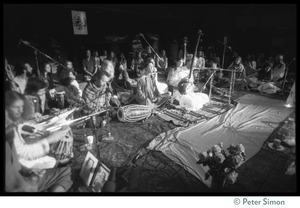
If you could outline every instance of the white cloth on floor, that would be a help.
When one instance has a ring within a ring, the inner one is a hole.
[[[290,105],[292,107],[296,106],[295,105],[295,83],[294,83],[288,97],[286,101],[286,104]]]
[[[186,110],[195,111],[196,111],[202,108],[204,104],[208,103],[209,101],[209,96],[203,93],[193,93],[195,92],[183,95],[182,94],[179,100],[180,107],[182,107],[186,109]]]

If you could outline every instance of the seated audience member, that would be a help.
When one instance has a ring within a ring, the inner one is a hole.
[[[193,83],[186,79],[181,81],[180,81],[178,85],[179,91],[181,95],[179,99],[179,107],[177,108],[182,108],[189,111],[196,111],[202,108],[204,104],[208,103],[209,101],[209,96],[203,93],[197,93],[193,92]]]
[[[55,89],[58,91],[64,91],[65,99],[64,105],[61,107],[66,108],[72,106],[79,106],[83,104],[84,102],[80,94],[81,90],[80,90],[78,82],[76,81],[75,72],[74,73],[73,69],[63,69],[63,70],[60,76],[60,80],[59,81],[62,87],[63,88]],[[75,85],[74,83],[75,80]]]
[[[50,63],[48,62],[44,62],[42,66],[40,75],[39,79],[40,79],[46,83],[47,83],[46,98],[48,101],[49,108],[50,107],[54,107],[56,104],[54,100],[55,86],[53,78],[52,69],[52,67]]]
[[[256,67],[257,67],[256,64],[255,58],[253,54],[249,54],[248,53],[247,58],[244,62],[245,72],[246,70],[246,76],[249,77],[257,76],[258,72],[256,71],[258,71]]]
[[[227,68],[233,71],[230,73],[235,73],[235,84],[241,84],[243,89],[245,89],[249,90],[248,84],[246,80],[246,72],[244,67],[242,63],[242,60],[240,56],[237,56],[234,60],[234,62]]]
[[[98,54],[98,51],[96,50],[94,50],[92,56],[93,60],[94,58],[95,68],[97,70],[99,70],[101,66],[101,62],[100,58]]]
[[[54,88],[54,83],[52,75],[52,68],[50,64],[51,63],[46,62],[44,63],[43,64],[41,70],[40,76],[39,78],[48,84],[48,90],[50,90]]]
[[[5,69],[5,90],[13,90],[17,91],[18,87],[18,85],[13,81],[15,76],[14,65],[13,67],[10,63],[9,65],[7,58],[5,56],[5,67],[4,65]]]
[[[164,50],[162,50],[161,55],[161,57],[159,58],[157,58],[156,64],[159,71],[165,73],[167,73],[167,71],[166,71],[168,67],[168,59],[166,55],[166,51]]]
[[[274,62],[272,58],[272,57],[271,55],[262,67],[260,71],[258,73],[258,77],[257,77],[259,81],[271,81],[272,79],[272,70]]]
[[[107,58],[107,60],[111,61],[113,65],[114,69],[115,68],[118,61],[116,56],[114,52],[112,50]]]
[[[102,56],[98,57],[100,58],[100,63],[101,65],[103,61],[106,60],[108,55],[107,50],[104,50]]]
[[[32,76],[33,72],[33,68],[29,65],[31,64],[24,62],[26,63],[18,63],[15,68],[15,76],[13,81],[17,84],[17,88],[13,89],[13,90],[18,92],[22,94],[24,94],[25,89],[28,81],[28,78]]]
[[[47,97],[46,98],[47,89],[48,85],[42,80],[36,77],[33,77],[29,79],[24,93],[26,97],[30,102],[34,109],[35,114],[37,112],[41,114],[42,115],[46,115],[53,112],[60,110],[52,106],[50,107],[48,103],[49,101]]]
[[[209,57],[208,58],[208,62],[207,61],[208,65],[211,65],[211,63],[208,63],[210,62],[216,62],[218,67],[221,67],[221,61],[220,57],[218,57],[216,52],[215,51],[211,51]]]
[[[137,84],[137,102],[142,105],[146,105],[151,106],[158,101],[159,101],[160,95],[160,94],[157,87],[155,79],[151,74],[154,72],[152,72],[153,68],[153,63],[149,62],[146,66],[146,68],[141,70],[141,77],[138,79]]]
[[[144,60],[141,55],[141,52],[136,52],[135,56],[131,63],[131,69],[135,72],[134,77],[137,77],[139,73],[139,70],[143,68],[144,68],[144,64],[145,64]]]
[[[234,62],[227,68],[229,69],[236,72],[235,76],[236,80],[240,80],[245,78],[246,76],[246,74],[244,66],[242,63],[242,60],[240,56],[236,57],[234,60]]]
[[[127,70],[127,60],[124,54],[125,53],[120,53],[118,64],[120,68],[121,65],[123,69],[126,70]]]
[[[6,191],[19,191],[23,190],[28,192],[35,191],[41,192],[45,191],[56,192],[66,192],[72,186],[71,173],[71,167],[63,167],[59,168],[55,167],[55,159],[51,157],[46,156],[49,152],[50,148],[50,144],[58,142],[63,135],[67,128],[51,133],[39,134],[30,133],[30,139],[26,138],[25,133],[20,124],[16,124],[18,121],[23,119],[26,123],[26,119],[24,115],[26,113],[23,108],[25,106],[24,97],[16,92],[8,92],[6,95],[6,137],[7,141],[6,148],[6,159],[10,158],[11,160],[6,160],[6,171],[12,171],[11,173],[6,172]],[[33,168],[29,167],[28,164],[36,164],[40,163],[44,167],[47,158],[49,162],[54,160],[54,164],[45,170],[40,166],[32,166]],[[32,177],[25,177],[31,175],[34,174],[36,180],[32,180]],[[14,108],[18,105],[18,111]],[[34,123],[32,123],[32,127],[34,128]]]
[[[283,60],[283,56],[282,54],[278,54],[275,59],[275,60],[272,70],[272,80],[274,81],[278,81],[284,77],[284,73],[285,73],[286,66]]]
[[[257,68],[258,70],[262,69],[263,66],[265,61],[265,54],[263,53],[258,53],[257,56],[256,64],[257,62]]]
[[[97,71],[95,67],[95,63],[93,57],[92,59],[90,50],[86,50],[86,57],[82,60],[82,64],[84,73],[84,77],[85,81],[90,81],[91,78]]]
[[[199,51],[197,55],[197,57],[195,57],[193,67],[200,68],[200,69],[205,67],[205,62],[204,53],[203,51]]]

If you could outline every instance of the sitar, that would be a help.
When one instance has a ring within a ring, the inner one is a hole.
[[[195,57],[197,53],[198,48],[202,33],[202,30],[198,30],[198,37],[197,42],[193,56],[190,68],[189,78],[188,76],[189,80],[190,79],[193,71],[193,65],[195,58]]]

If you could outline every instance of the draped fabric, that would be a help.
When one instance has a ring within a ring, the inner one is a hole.
[[[185,128],[183,127],[179,127],[159,135],[152,140],[147,149],[154,149],[162,152],[168,157],[183,167],[192,174],[209,186],[211,181],[209,180],[205,180],[205,175],[207,168],[200,165],[196,164],[199,159],[198,154],[209,149],[214,145],[222,142],[226,148],[231,144],[244,144],[246,151],[246,160],[248,160],[254,156],[260,149],[265,141],[279,124],[282,121],[291,113],[293,112],[293,109],[284,107],[285,101],[273,99],[255,95],[247,94],[239,99],[236,107],[224,113],[209,120],[205,120],[193,126]]]

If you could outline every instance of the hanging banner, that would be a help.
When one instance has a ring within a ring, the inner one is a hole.
[[[72,10],[72,19],[74,35],[86,35],[88,34],[87,25],[86,13],[83,11],[76,11]]]

